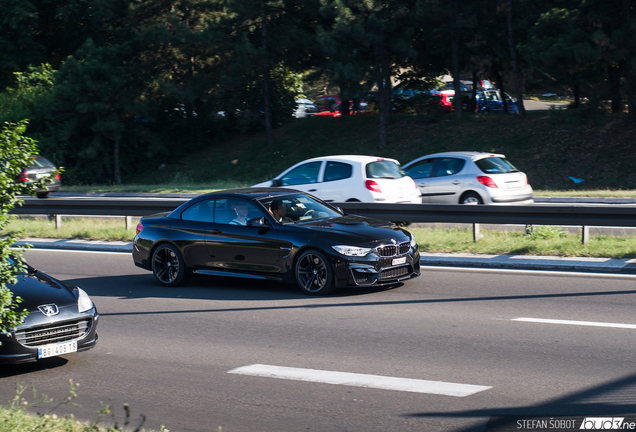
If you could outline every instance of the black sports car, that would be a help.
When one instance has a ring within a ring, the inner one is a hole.
[[[392,284],[420,275],[418,246],[410,233],[390,222],[353,215],[348,215],[310,195],[293,190],[277,188],[245,188],[211,193],[194,198],[171,212],[142,218],[138,226],[133,246],[133,260],[137,266],[152,271],[159,282],[166,286],[178,286],[191,274],[232,276],[296,282],[305,293],[312,295],[328,294],[338,287],[353,286],[375,286]]]
[[[89,296],[80,288],[57,280],[27,265],[27,271],[19,275],[17,284],[7,286],[15,295],[22,298],[23,302],[18,305],[18,310],[26,309],[29,313],[24,322],[8,333],[0,333],[0,364],[23,363],[90,349],[96,345],[98,337],[96,329],[99,316],[95,307]]]

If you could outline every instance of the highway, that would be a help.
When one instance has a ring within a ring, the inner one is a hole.
[[[633,276],[468,269],[423,268],[422,276],[392,289],[352,289],[322,298],[308,298],[291,286],[216,278],[195,279],[180,289],[159,287],[150,273],[135,267],[129,254],[64,251],[30,250],[25,254],[30,265],[82,287],[90,294],[100,311],[99,342],[94,350],[36,364],[0,368],[0,401],[13,399],[17,381],[58,400],[65,396],[70,379],[79,384],[77,406],[67,405],[55,409],[58,415],[72,413],[84,420],[94,420],[101,403],[112,405],[116,422],[124,421],[123,403],[129,403],[133,418],[146,415],[145,428],[158,429],[163,424],[171,431],[275,432],[290,431],[384,432],[391,431],[482,431],[491,415],[531,416],[536,415],[615,415],[636,412],[636,377],[633,339],[636,334],[636,280]]]

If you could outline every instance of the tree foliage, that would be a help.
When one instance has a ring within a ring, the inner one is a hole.
[[[8,213],[17,205],[21,205],[24,201],[18,196],[25,194],[35,195],[35,187],[44,187],[47,180],[43,179],[36,183],[28,184],[17,181],[18,176],[23,169],[31,164],[31,157],[38,153],[37,143],[32,139],[24,135],[28,121],[22,121],[18,123],[6,123],[0,134],[0,230],[5,230],[12,216]],[[20,251],[11,248],[15,241],[15,236],[0,237],[0,332],[4,332],[9,330],[22,322],[27,313],[18,309],[21,301],[19,297],[15,298],[7,285],[16,283],[18,274],[25,269]]]
[[[177,158],[188,151],[220,145],[228,131],[252,132],[265,129],[269,148],[275,146],[272,129],[291,120],[296,96],[316,97],[318,92],[308,95],[303,86],[317,80],[341,94],[343,116],[337,121],[347,121],[350,103],[373,95],[378,107],[378,148],[390,146],[387,128],[396,105],[392,97],[394,86],[423,90],[436,86],[436,77],[451,73],[456,93],[460,91],[460,79],[491,79],[501,88],[522,96],[522,86],[536,83],[576,95],[576,104],[585,97],[597,100],[609,99],[614,113],[634,106],[636,86],[635,0],[560,0],[550,3],[527,0],[292,0],[0,0],[0,122],[31,118],[30,131],[53,162],[68,167],[65,184],[120,183]],[[455,98],[457,117],[462,115],[462,99]],[[636,120],[636,107],[628,112]]]

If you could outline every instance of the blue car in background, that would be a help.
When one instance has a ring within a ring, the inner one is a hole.
[[[517,101],[508,94],[497,89],[490,89],[490,90],[477,91],[477,111],[480,113],[503,113],[504,111],[502,95],[506,98],[508,113],[518,114]]]

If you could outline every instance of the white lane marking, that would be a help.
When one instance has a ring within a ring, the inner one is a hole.
[[[62,249],[50,248],[52,249],[38,248],[32,248],[26,249],[19,247],[14,247],[17,249],[22,249],[26,252],[42,251],[45,252],[57,252],[80,253],[103,254],[125,254],[130,255],[132,251],[106,251],[84,250]]]
[[[288,367],[254,364],[233,369],[227,372],[235,374],[285,379],[361,387],[422,393],[461,397],[468,396],[492,388],[491,386],[485,386],[434,381],[352,373]]]
[[[591,326],[598,327],[625,328],[632,329],[636,329],[636,325],[634,324],[611,323],[583,321],[565,320],[550,319],[530,318],[521,317],[519,318],[512,319],[512,321],[532,322],[539,323],[555,324],[570,325]]]

